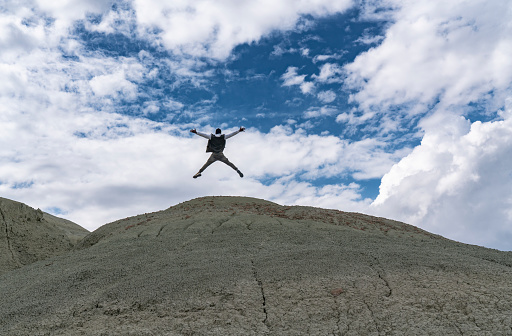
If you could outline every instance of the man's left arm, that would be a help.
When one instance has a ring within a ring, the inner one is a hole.
[[[245,131],[245,128],[244,127],[240,127],[240,129],[236,131],[225,136],[225,139],[229,139],[229,138],[234,136],[239,133]]]

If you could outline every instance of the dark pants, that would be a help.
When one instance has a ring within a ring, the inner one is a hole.
[[[212,153],[208,160],[207,161],[199,171],[199,173],[201,173],[210,165],[216,161],[221,161],[235,170],[238,171],[238,168],[226,158],[222,152],[218,152],[220,153]]]

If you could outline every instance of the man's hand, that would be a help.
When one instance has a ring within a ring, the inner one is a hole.
[[[196,134],[197,134],[197,133],[196,129],[192,129],[192,130],[189,131]]]
[[[244,127],[240,127],[240,130],[238,131],[242,132],[246,130],[245,129]]]

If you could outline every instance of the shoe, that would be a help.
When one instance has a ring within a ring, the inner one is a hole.
[[[201,176],[201,173],[196,173],[193,177],[194,179]]]
[[[238,173],[241,178],[245,177],[244,176],[242,172],[238,170],[237,171]]]

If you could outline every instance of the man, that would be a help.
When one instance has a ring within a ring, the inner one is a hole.
[[[217,128],[215,134],[210,134],[210,135],[199,132],[194,129],[190,131],[209,140],[207,147],[206,152],[212,152],[211,156],[199,171],[192,177],[195,178],[200,177],[202,172],[211,164],[216,161],[220,161],[226,164],[232,168],[238,173],[240,177],[244,176],[240,170],[224,156],[223,151],[225,147],[226,140],[232,137],[240,132],[242,132],[246,129],[244,127],[240,127],[240,129],[230,134],[226,135],[222,134],[221,128]]]

